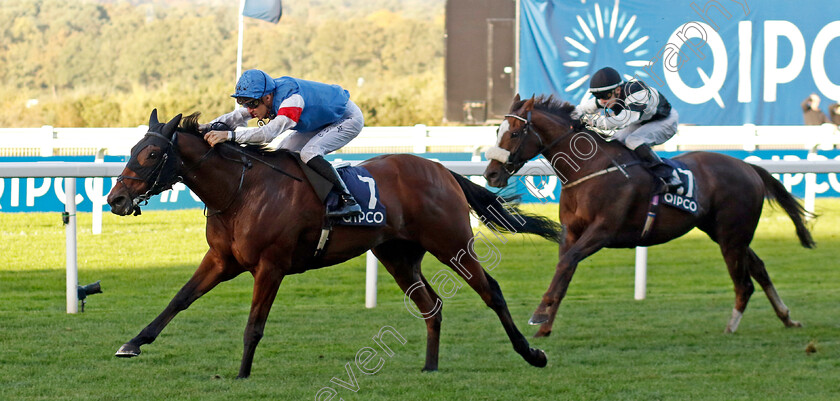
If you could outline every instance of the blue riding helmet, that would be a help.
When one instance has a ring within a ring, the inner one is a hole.
[[[243,72],[236,85],[235,92],[231,97],[239,98],[241,97],[258,99],[274,91],[276,87],[276,85],[272,77],[260,70],[254,69]]]

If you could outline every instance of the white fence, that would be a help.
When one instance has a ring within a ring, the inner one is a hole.
[[[657,149],[669,151],[706,150],[807,149],[831,150],[840,145],[840,132],[835,125],[825,124],[821,126],[699,126],[681,125],[676,136]],[[45,126],[40,128],[0,128],[0,156],[23,156],[128,155],[132,146],[140,140],[147,130],[146,126],[131,128],[56,128]],[[338,153],[418,153],[441,152],[468,152],[477,154],[487,147],[496,144],[496,126],[484,126],[457,127],[417,125],[412,127],[365,127],[359,135]]]
[[[0,163],[0,178],[9,177],[111,177],[119,175],[124,167],[124,163],[75,163],[53,162],[35,163]],[[67,212],[69,216],[66,231],[66,291],[67,313],[77,313],[78,303],[76,288],[77,284],[77,266],[75,202],[75,180],[64,180]],[[762,166],[772,173],[806,173],[806,186],[815,181],[813,178],[815,173],[840,173],[840,161],[834,160],[824,161],[756,161],[752,163]],[[371,308],[376,307],[376,281],[378,265],[372,253],[368,250],[366,268],[366,307]],[[640,246],[637,250],[636,263],[636,282],[635,299],[644,299],[646,289],[647,249]],[[488,162],[443,162],[444,166],[463,175],[481,175]],[[519,171],[518,175],[553,175],[552,167],[544,162],[532,161]],[[806,207],[813,212],[813,199],[806,199]],[[94,207],[94,213],[102,213],[101,207]]]

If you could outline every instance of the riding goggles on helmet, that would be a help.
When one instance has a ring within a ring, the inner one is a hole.
[[[238,104],[250,109],[254,109],[258,107],[261,103],[261,99],[247,98],[242,97],[244,98],[237,98],[236,100]]]
[[[614,92],[613,90],[607,90],[609,91],[593,92],[592,93],[593,97],[597,98],[595,99],[605,100],[609,99],[613,96]]]

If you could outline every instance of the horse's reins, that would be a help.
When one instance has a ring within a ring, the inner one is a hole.
[[[570,183],[562,186],[565,190],[588,180],[596,177],[616,171],[621,171],[625,177],[629,179],[630,175],[626,172],[624,168],[636,165],[642,163],[637,160],[628,163],[620,164],[610,157],[613,167],[598,171],[581,178]],[[531,111],[528,111],[526,118],[513,114],[508,114],[504,116],[513,118],[525,123],[523,130],[526,135],[533,133],[538,139],[540,146],[537,152],[538,155],[557,144],[565,136],[560,136],[546,146],[540,136],[533,127],[531,120]],[[508,165],[513,166],[515,163],[509,161],[502,166],[511,176],[515,171],[508,170]],[[511,152],[511,155],[518,155],[520,149],[525,141],[523,137],[515,151]]]
[[[216,145],[218,145],[234,151],[240,154],[240,159],[230,158],[219,152],[219,156],[226,160],[243,164],[238,187],[229,201],[226,206],[218,210],[214,210],[208,209],[205,204],[205,217],[210,217],[224,212],[233,204],[243,187],[245,174],[253,165],[249,159],[257,161],[280,173],[297,181],[302,182],[301,178],[295,176],[272,164],[267,161],[246,152],[238,146],[225,142]],[[187,169],[184,174],[196,168],[210,157],[216,146],[211,146],[205,154],[192,166]],[[230,127],[224,123],[216,122],[211,129],[220,128],[220,130],[230,130]]]

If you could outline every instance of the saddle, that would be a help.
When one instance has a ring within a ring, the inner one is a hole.
[[[385,226],[385,206],[379,200],[379,189],[371,175],[363,166],[352,167],[349,162],[333,163],[336,169],[352,195],[357,199],[362,210],[362,216],[331,218],[332,222],[338,225],[371,226]],[[295,158],[319,198],[328,208],[337,205],[339,201],[339,194],[333,190],[333,184],[312,169],[301,160],[299,155],[295,153]]]
[[[351,194],[357,199],[362,210],[362,214],[358,216],[329,218],[325,214],[323,222],[320,239],[315,252],[316,258],[321,256],[328,243],[330,233],[335,225],[376,227],[386,225],[386,209],[384,204],[380,202],[378,186],[368,170],[361,166],[352,167],[349,162],[342,162],[334,165]],[[314,190],[320,201],[325,204],[327,208],[333,207],[339,203],[339,194],[333,190],[333,184],[316,172],[302,161],[297,153],[292,153]]]

